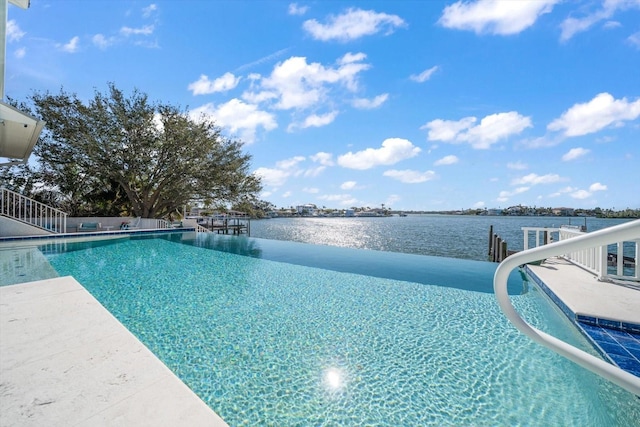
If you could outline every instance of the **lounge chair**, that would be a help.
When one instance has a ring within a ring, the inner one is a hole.
[[[140,229],[141,217],[137,217],[133,222],[124,222],[120,225],[120,229],[122,230],[133,229]]]
[[[93,222],[80,222],[77,229],[78,232],[85,231],[97,231],[102,227],[101,223]]]

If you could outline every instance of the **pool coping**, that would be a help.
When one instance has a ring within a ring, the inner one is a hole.
[[[71,275],[57,278],[0,287],[0,377],[0,426],[17,425],[25,426],[58,425],[91,426],[96,425],[181,425],[225,427],[226,423],[82,286]]]
[[[563,312],[567,317],[575,323],[580,322],[605,328],[620,330],[633,333],[640,333],[640,324],[601,316],[576,313],[560,298],[552,290],[532,269],[528,264],[521,267],[534,281],[553,301]]]
[[[605,360],[640,378],[640,324],[623,320],[617,319],[610,315],[603,316],[595,313],[583,313],[572,310],[567,302],[557,295],[557,289],[558,283],[551,283],[548,277],[544,280],[533,270],[540,270],[538,266],[522,265],[522,269],[534,282],[565,315],[592,346]],[[567,261],[565,265],[574,268],[576,273],[585,271],[581,268],[572,264]],[[638,301],[640,301],[640,291],[633,291],[638,293]],[[595,277],[590,280],[597,282]],[[567,299],[566,292],[563,298]],[[581,280],[586,280],[584,275]],[[557,287],[554,293],[553,287]]]
[[[195,227],[182,227],[184,228],[161,229],[133,229],[107,231],[87,232],[65,233],[55,233],[44,235],[16,236],[0,237],[0,244],[4,242],[26,241],[33,240],[64,239],[78,237],[95,237],[102,238],[105,236],[141,235],[148,234],[165,234],[191,232],[195,232],[196,231]]]

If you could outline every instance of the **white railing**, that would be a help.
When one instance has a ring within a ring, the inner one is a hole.
[[[162,219],[156,219],[156,224],[155,228],[158,229],[165,229],[172,228],[170,222],[166,220]]]
[[[204,227],[199,224],[196,224],[195,228],[197,233],[209,233],[212,231],[207,228]]]
[[[623,241],[613,242],[608,245],[604,245],[571,252],[564,255],[565,258],[591,272],[595,274],[599,280],[614,279],[619,279],[635,281],[640,281],[640,255],[639,251],[640,247],[640,240],[630,238]],[[586,234],[576,229],[568,228],[560,228],[560,239],[564,240]],[[630,250],[633,256],[625,258],[625,243]],[[615,266],[615,273],[609,273],[609,265]],[[625,265],[629,267],[628,271],[632,274],[625,274]],[[609,248],[614,244],[615,250],[610,251]]]
[[[603,246],[619,242],[640,239],[640,219],[586,234],[550,244],[526,250],[508,257],[497,268],[494,277],[494,290],[499,304],[504,314],[515,327],[534,341],[546,347],[633,393],[640,396],[640,378],[620,368],[535,328],[522,319],[513,306],[507,291],[507,281],[511,271],[521,265],[543,259],[582,250],[586,248]]]
[[[56,233],[62,233],[66,232],[67,214],[60,210],[46,205],[5,188],[0,188],[0,214],[25,223]]]
[[[619,279],[635,281],[640,281],[640,240],[629,237],[623,241],[613,242],[604,245],[582,248],[560,255],[570,262],[581,267],[597,276],[598,280]],[[576,227],[564,226],[559,228],[537,227],[522,227],[524,234],[524,250],[529,249],[530,232],[535,232],[535,248],[554,240],[553,236],[556,235],[555,240],[563,241],[587,234]],[[625,242],[633,257],[624,257]],[[609,268],[610,263],[615,263],[615,273],[609,273]],[[616,245],[615,251],[608,250],[611,245]],[[545,241],[541,242],[543,235]]]

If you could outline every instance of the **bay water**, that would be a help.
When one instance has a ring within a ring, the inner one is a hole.
[[[388,217],[321,217],[277,218],[251,221],[251,237],[344,247],[485,261],[488,260],[490,229],[493,225],[493,232],[507,242],[508,250],[523,251],[524,233],[521,227],[559,227],[563,225],[586,226],[589,232],[631,221],[631,219],[603,219],[591,217],[496,216],[441,215],[435,214],[410,214],[405,217],[394,216]],[[529,246],[535,245],[531,240]]]

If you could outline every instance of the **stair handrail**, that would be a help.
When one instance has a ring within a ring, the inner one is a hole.
[[[508,257],[499,264],[494,275],[494,291],[500,307],[507,318],[517,329],[535,342],[546,347],[581,366],[614,383],[634,394],[640,396],[640,378],[620,368],[548,334],[535,328],[526,322],[516,311],[507,292],[507,280],[512,270],[524,264],[582,249],[586,247],[599,246],[640,238],[640,220],[635,220],[626,223],[603,229],[580,236],[523,251]]]
[[[0,215],[1,215],[56,233],[63,233],[66,231],[67,217],[67,213],[59,209],[47,205],[8,189],[4,187],[0,187]]]

